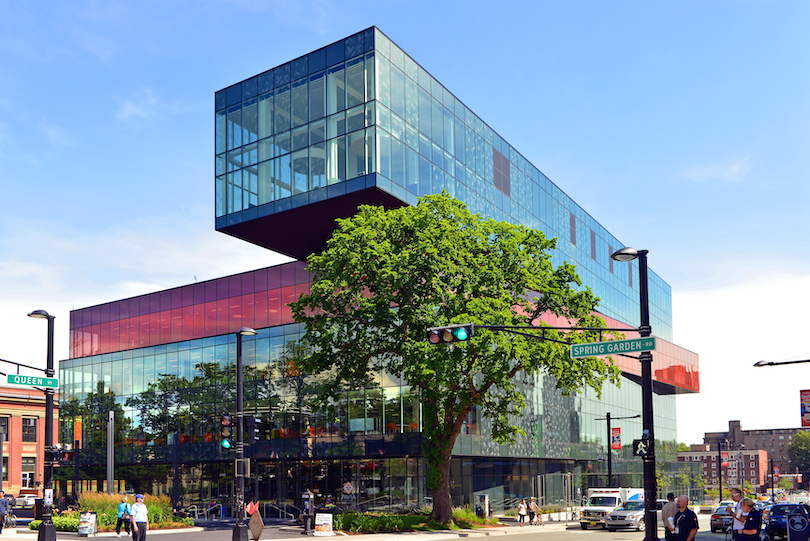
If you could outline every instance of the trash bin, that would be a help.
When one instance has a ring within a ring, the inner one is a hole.
[[[35,511],[35,520],[43,520],[44,506],[44,501],[40,498],[36,498],[34,507]]]

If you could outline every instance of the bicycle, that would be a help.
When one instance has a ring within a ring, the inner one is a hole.
[[[17,516],[11,510],[11,512],[6,515],[5,514],[4,528],[16,528],[17,526]]]

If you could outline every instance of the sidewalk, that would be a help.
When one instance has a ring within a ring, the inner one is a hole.
[[[527,525],[521,528],[512,517],[501,517],[502,523],[496,526],[472,529],[431,531],[400,532],[361,534],[357,534],[358,540],[367,541],[431,541],[454,540],[461,538],[499,536],[511,533],[520,533],[562,531],[569,529],[579,529],[578,522],[564,522],[558,521],[546,522],[542,525]],[[231,524],[226,520],[203,526],[196,526],[192,528],[172,529],[150,529],[148,535],[177,534],[189,534],[222,529],[228,529]],[[302,526],[277,524],[266,524],[262,538],[271,539],[270,531],[274,530],[285,533],[302,533]],[[1,536],[11,535],[29,541],[35,538],[39,532],[23,527],[19,527],[15,529],[5,528]],[[86,537],[91,540],[96,537],[118,539],[114,531],[100,533]],[[59,538],[69,537],[74,538],[80,538],[77,532],[66,532],[60,531],[56,533]],[[348,533],[336,532],[335,538],[347,537]],[[131,538],[122,531],[121,540],[125,541]],[[219,527],[210,527],[215,525]]]

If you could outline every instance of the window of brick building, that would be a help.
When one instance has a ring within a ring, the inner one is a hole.
[[[36,423],[37,419],[35,418],[24,417],[22,420],[22,442],[36,442]]]

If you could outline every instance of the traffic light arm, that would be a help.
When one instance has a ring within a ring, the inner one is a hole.
[[[639,331],[636,329],[626,329],[599,327],[564,327],[542,326],[515,326],[493,325],[484,325],[467,323],[443,326],[433,327],[427,329],[428,339],[433,344],[447,343],[466,340],[469,337],[450,339],[441,339],[442,333],[448,332],[453,333],[459,329],[469,329],[469,336],[472,336],[475,328],[481,328],[490,330],[494,332],[504,332],[546,341],[550,341],[567,345],[571,345],[571,342],[550,338],[546,336],[546,330],[558,330],[571,331],[575,330],[600,332],[599,341],[602,341],[602,331],[618,332]],[[532,334],[522,331],[537,331],[541,331],[541,335]],[[638,357],[629,356],[633,359]]]

